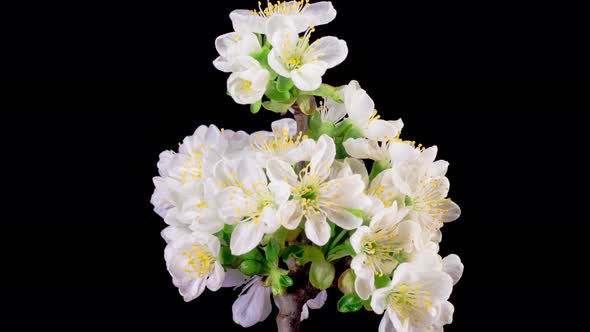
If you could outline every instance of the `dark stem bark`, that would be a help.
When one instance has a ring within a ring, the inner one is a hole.
[[[278,332],[299,332],[300,328],[300,322],[303,305],[309,300],[315,297],[320,292],[308,282],[308,267],[297,265],[294,259],[290,259],[287,263],[292,278],[294,282],[294,286],[288,288],[286,294],[280,297],[276,297],[275,300],[279,308],[279,312],[276,319]],[[304,136],[307,132],[308,126],[308,116],[302,112],[298,104],[296,102],[293,106],[294,112],[294,117],[297,124],[297,133],[301,132]],[[305,167],[305,162],[302,162],[298,165],[301,170]]]

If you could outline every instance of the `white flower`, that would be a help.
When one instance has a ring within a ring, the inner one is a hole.
[[[342,109],[344,109],[348,115],[348,119],[361,131],[364,136],[370,140],[377,141],[387,141],[397,137],[403,126],[402,120],[392,121],[381,120],[375,109],[375,104],[366,91],[361,88],[358,82],[353,80],[340,92],[344,101],[343,105],[330,100],[326,101],[326,106],[333,112],[339,114],[343,112]]]
[[[322,82],[322,77],[328,69],[332,68],[344,61],[348,53],[348,48],[345,42],[334,37],[323,37],[309,45],[310,34],[315,30],[313,28],[307,31],[303,37],[299,37],[295,24],[288,18],[278,16],[269,19],[268,26],[268,36],[273,48],[268,56],[268,61],[271,68],[283,77],[291,78],[298,89],[305,91],[310,91],[318,89]]]
[[[330,227],[326,220],[328,219],[344,229],[351,230],[359,227],[362,223],[362,219],[351,213],[349,209],[362,209],[368,206],[370,202],[363,192],[365,185],[359,174],[340,178],[329,179],[331,168],[335,158],[335,146],[333,140],[324,134],[318,141],[315,147],[315,152],[308,166],[297,175],[289,163],[278,160],[272,160],[268,162],[267,173],[273,184],[288,187],[293,199],[280,206],[279,215],[281,223],[285,228],[293,230],[297,228],[304,217],[306,218],[305,227],[305,234],[315,244],[321,246],[328,242],[330,235]]]
[[[172,226],[187,226],[191,231],[204,232],[213,234],[222,230],[224,226],[224,222],[217,212],[216,200],[216,196],[221,190],[221,184],[211,178],[207,178],[202,181],[192,182],[181,187],[178,191],[174,192],[171,196],[174,207],[167,212],[164,219],[166,223]]]
[[[434,233],[440,229],[444,223],[456,220],[460,214],[460,208],[447,197],[450,185],[448,180],[445,176],[448,166],[447,161],[434,161],[437,153],[437,147],[432,147],[424,150],[407,143],[395,142],[389,147],[392,164],[391,174],[393,183],[405,197],[405,205],[411,208],[410,217],[417,221],[426,229]]]
[[[370,215],[373,215],[381,209],[385,207],[391,207],[392,205],[397,203],[398,206],[403,207],[404,205],[404,200],[405,196],[398,191],[397,187],[393,184],[392,177],[392,169],[386,169],[380,173],[371,181],[366,194],[371,198],[373,203],[370,211],[368,211]]]
[[[236,225],[231,236],[230,248],[233,255],[238,256],[246,253],[255,248],[260,242],[265,234],[274,233],[280,226],[277,215],[278,207],[286,204],[290,194],[289,188],[287,184],[276,183],[268,185],[265,172],[254,159],[245,159],[236,164],[222,163],[217,167],[218,178],[223,180],[225,187],[217,197],[217,201],[219,214],[227,223]]]
[[[168,244],[165,250],[165,257],[168,270],[172,276],[174,285],[179,288],[179,292],[187,302],[191,301],[200,296],[206,287],[212,291],[217,291],[222,285],[224,278],[224,270],[221,264],[217,260],[220,248],[219,240],[215,236],[204,233],[193,233],[182,236]]]
[[[376,314],[385,314],[379,327],[380,332],[442,331],[442,325],[447,324],[452,318],[452,305],[447,301],[452,291],[453,281],[446,272],[435,270],[423,270],[412,263],[403,263],[396,269],[390,286],[376,290],[372,296],[371,305]]]
[[[279,16],[285,16],[293,21],[297,32],[303,32],[310,26],[316,26],[326,24],[332,21],[336,16],[336,11],[330,2],[324,1],[311,4],[309,0],[303,1],[299,1],[280,2],[274,4],[270,1],[267,2],[267,7],[263,9],[260,1],[258,10],[234,10],[230,15],[235,31],[248,31],[256,33],[267,34],[266,28],[269,18]]]
[[[243,289],[238,298],[232,306],[233,319],[235,323],[247,328],[265,320],[269,316],[272,311],[271,296],[271,287],[265,287],[261,277],[255,276]]]
[[[386,141],[380,141],[372,140],[364,138],[348,138],[343,144],[346,151],[351,157],[362,159],[368,159],[378,161],[390,162],[389,145],[394,142],[394,140]]]
[[[255,276],[245,285],[237,300],[234,303],[232,307],[233,318],[234,322],[246,328],[250,327],[265,320],[269,316],[272,311],[271,296],[271,287],[265,287],[261,277]],[[302,307],[301,322],[309,317],[309,309],[320,309],[325,303],[327,299],[327,291],[321,291],[315,298],[307,301]],[[275,304],[278,304],[275,297]]]
[[[230,94],[236,103],[244,105],[253,104],[260,100],[263,96],[266,90],[270,77],[270,73],[265,69],[253,58],[249,56],[245,56],[243,57],[238,57],[235,61],[235,72],[231,74],[227,82],[227,87]]]
[[[363,226],[359,227],[351,237],[350,242],[357,255],[352,260],[351,267],[356,274],[355,285],[356,293],[364,300],[368,299],[375,289],[375,276],[390,275],[400,262],[406,261],[408,256],[420,247],[421,229],[417,223],[408,220],[402,221],[409,211],[403,210],[399,211],[395,203],[389,208],[382,209],[371,220],[369,227]]]
[[[272,132],[263,131],[257,132],[251,135],[251,148],[255,151],[258,161],[265,165],[267,161],[276,158],[294,164],[300,161],[306,160],[308,161],[311,156],[315,144],[313,140],[308,139],[302,132],[297,133],[297,125],[294,119],[288,118],[272,122]]]
[[[221,36],[216,39],[215,44],[217,50],[220,55],[213,63],[218,70],[225,72],[234,72],[239,70],[239,64],[235,63],[239,57],[249,56],[262,50],[258,38],[254,33],[248,32],[231,32],[233,33],[228,33]]]

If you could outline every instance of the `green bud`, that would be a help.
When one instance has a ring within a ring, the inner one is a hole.
[[[348,269],[342,273],[339,278],[338,283],[338,287],[341,292],[346,295],[354,292],[354,287],[355,275],[353,270],[352,269]]]
[[[252,276],[256,275],[260,272],[262,268],[262,264],[260,262],[252,260],[245,260],[240,264],[239,269],[242,273],[248,276]]]
[[[332,284],[334,280],[335,276],[335,269],[333,265],[324,260],[322,261],[314,261],[311,266],[310,270],[309,279],[311,284],[316,288],[322,290],[328,289]]]

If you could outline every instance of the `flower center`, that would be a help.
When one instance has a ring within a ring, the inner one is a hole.
[[[411,286],[406,284],[402,284],[394,287],[387,297],[387,301],[391,309],[399,313],[402,319],[412,318],[415,323],[419,322],[421,318],[427,315],[426,311],[431,307],[433,303],[430,298],[433,295],[429,292],[422,290],[420,285],[415,285]]]
[[[183,184],[186,184],[188,181],[202,178],[203,174],[203,164],[202,160],[203,158],[203,154],[204,146],[202,143],[198,146],[201,151],[198,151],[191,149],[186,157],[185,161],[182,166],[181,173],[181,180]]]
[[[264,137],[258,133],[256,136],[254,142],[250,144],[253,150],[257,151],[266,152],[284,152],[288,151],[297,146],[304,140],[309,138],[301,132],[295,137],[290,136],[287,128],[283,128],[281,132],[275,132],[273,137]]]
[[[376,275],[381,276],[388,274],[393,270],[402,259],[401,258],[403,249],[399,246],[397,227],[382,229],[365,237],[361,243],[361,251],[366,254],[371,266],[374,270]]]
[[[253,85],[252,81],[246,80],[244,80],[243,85],[244,90],[248,92],[252,91],[252,85]]]
[[[289,34],[286,35],[286,39],[283,44],[285,50],[282,55],[285,66],[290,70],[300,69],[306,62],[309,62],[309,59],[304,60],[305,57],[310,53],[316,49],[310,46],[310,41],[311,35],[315,30],[315,26],[310,26],[312,27],[308,28],[303,36],[298,38],[295,46],[291,48],[291,35]],[[312,60],[316,61],[320,58],[318,57],[326,54],[322,53],[314,56]]]
[[[389,207],[392,206],[393,202],[394,194],[392,191],[387,191],[385,187],[382,183],[379,183],[378,185],[370,189],[368,193],[370,195],[376,197],[380,200],[381,200],[385,207]]]
[[[261,1],[258,2],[258,10],[251,10],[251,16],[269,17],[273,15],[288,15],[301,14],[305,8],[310,7],[310,0],[301,0],[295,2],[289,3],[285,1],[277,1],[277,3],[273,4],[272,1],[267,1],[267,7],[265,8],[262,7],[263,5]]]
[[[184,272],[190,274],[191,278],[202,277],[208,274],[213,270],[215,261],[216,261],[207,246],[201,245],[192,245],[191,250],[183,252],[182,255],[187,259],[186,266]]]
[[[319,201],[319,184],[312,180],[313,181],[306,183],[302,183],[298,186],[293,189],[292,192],[293,196],[297,199],[299,199],[305,214],[310,213],[317,214],[321,213]]]

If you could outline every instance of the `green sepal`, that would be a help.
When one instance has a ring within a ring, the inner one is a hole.
[[[369,180],[372,181],[378,175],[382,172],[390,167],[390,163],[387,161],[384,160],[380,161],[375,161],[373,164],[370,175],[369,176]]]
[[[310,269],[309,276],[309,280],[312,285],[317,289],[324,290],[330,288],[334,280],[335,276],[335,267],[330,263],[324,260],[312,262]]]
[[[354,293],[349,294],[345,295],[338,301],[337,306],[338,311],[343,313],[347,313],[356,312],[363,308],[364,302],[360,297]]]
[[[343,100],[341,95],[337,92],[337,88],[334,87],[327,84],[321,84],[321,86],[317,89],[313,91],[307,92],[306,91],[307,94],[322,97],[331,99],[337,102],[338,103],[343,103]]]
[[[224,266],[232,266],[236,258],[232,254],[230,248],[226,246],[222,246],[219,253],[218,258],[219,262]]]
[[[263,265],[259,261],[253,260],[245,260],[240,264],[239,269],[242,273],[248,276],[253,276],[259,274],[262,269]]]
[[[282,256],[282,260],[286,262],[287,261],[291,258],[295,258],[299,263],[302,259],[305,251],[303,247],[299,245],[292,245],[284,249]]]
[[[266,247],[264,247],[265,254],[267,262],[276,263],[278,259],[280,251],[280,246],[275,240],[271,240]]]
[[[281,92],[288,92],[292,89],[294,85],[293,81],[289,78],[287,78],[282,76],[278,76],[276,86],[277,90]]]
[[[262,105],[264,108],[270,111],[277,113],[286,113],[293,104],[295,101],[295,99],[291,99],[285,102],[281,102],[270,100],[272,101],[263,102]]]
[[[256,248],[243,255],[239,256],[240,259],[245,260],[254,260],[259,262],[263,262],[265,261],[264,257],[258,248]]]
[[[260,110],[262,106],[262,101],[260,100],[255,103],[250,105],[250,110],[252,114],[257,114]]]
[[[391,282],[390,276],[384,275],[379,276],[375,275],[375,288],[377,289],[387,287]]]
[[[292,97],[289,91],[280,91],[278,90],[275,82],[271,82],[268,86],[268,87],[265,93],[266,97],[268,97],[271,101],[282,102],[286,102],[293,98]]]

